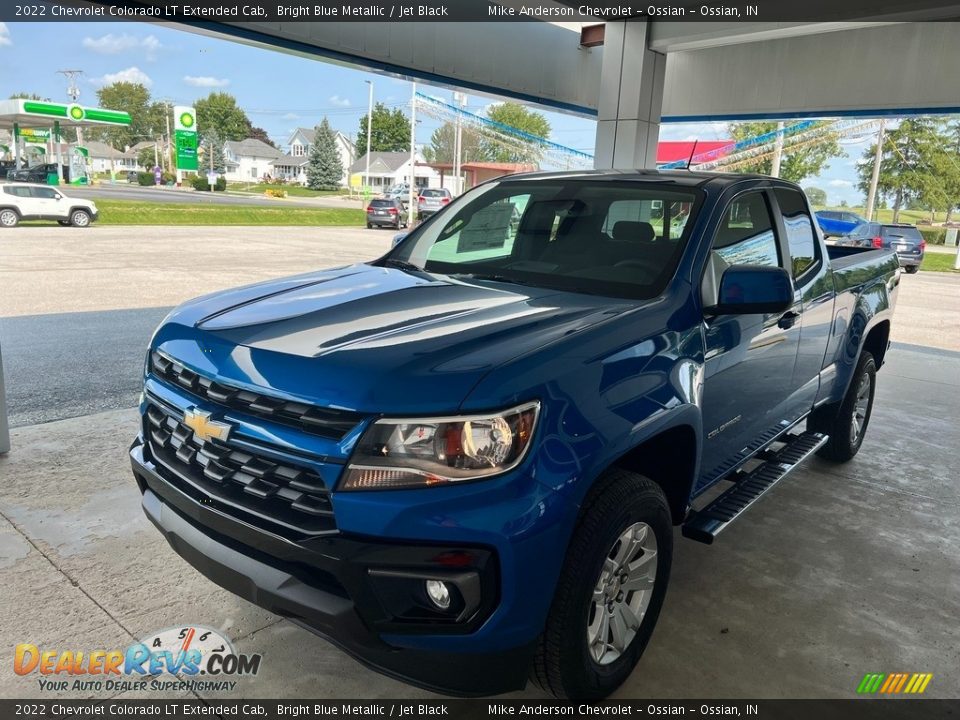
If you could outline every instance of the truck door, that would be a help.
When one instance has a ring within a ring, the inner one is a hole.
[[[825,260],[821,241],[816,233],[805,195],[791,188],[777,187],[774,192],[782,221],[790,258],[790,271],[795,285],[796,299],[802,307],[798,353],[792,380],[793,391],[792,406],[795,412],[805,413],[810,411],[818,393],[827,345],[829,340],[833,318],[835,291],[828,264]]]
[[[702,402],[703,438],[702,472],[696,490],[706,487],[800,416],[792,403],[794,366],[796,361],[801,327],[798,305],[784,313],[747,315],[706,315],[703,324],[705,347],[704,389]],[[761,265],[786,267],[784,249],[772,210],[771,198],[765,190],[752,190],[734,197],[724,211],[715,232],[701,289],[704,308],[716,303],[716,294],[724,270],[733,265]]]

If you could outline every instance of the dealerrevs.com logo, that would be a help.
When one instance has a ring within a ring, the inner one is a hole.
[[[45,648],[29,643],[17,644],[14,654],[14,672],[21,676],[36,676],[40,689],[46,691],[105,691],[150,690],[166,692],[182,690],[233,690],[237,684],[233,677],[256,675],[260,667],[262,655],[237,653],[231,641],[220,631],[199,624],[182,627],[170,628],[151,634],[123,649],[66,650]]]

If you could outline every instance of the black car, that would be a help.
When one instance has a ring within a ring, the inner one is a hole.
[[[848,234],[837,238],[836,244],[845,246],[893,249],[896,253],[901,265],[907,273],[912,274],[918,271],[924,256],[926,243],[918,228],[910,224],[885,224],[874,222],[866,222],[859,225]]]
[[[399,198],[398,197],[372,199],[366,210],[366,220],[367,228],[387,226],[397,229],[406,227],[408,213]]]
[[[57,173],[57,163],[43,163],[20,169],[10,171],[7,176],[7,181],[37,183],[42,184],[46,183],[49,175]],[[62,165],[62,176],[65,181],[69,182],[69,165]]]

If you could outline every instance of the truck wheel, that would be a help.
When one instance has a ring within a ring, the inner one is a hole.
[[[904,269],[907,274],[914,274],[918,272],[919,270],[919,266],[915,265],[911,266],[905,266]]]
[[[11,228],[16,227],[19,222],[19,217],[16,211],[9,209],[0,210],[0,227]]]
[[[668,504],[661,488],[646,477],[622,470],[612,470],[605,475],[586,501],[568,551],[544,631],[539,640],[532,672],[534,683],[559,698],[600,699],[615,691],[632,672],[651,636],[666,593],[672,557],[672,522]]]
[[[829,440],[817,453],[822,457],[837,462],[847,462],[855,456],[860,448],[871,416],[876,384],[876,364],[872,355],[864,350],[860,356],[857,367],[846,394],[838,407],[836,405],[819,408],[812,414],[808,425],[810,429],[829,435]]]
[[[91,220],[91,216],[87,211],[78,209],[73,211],[70,216],[70,224],[76,227],[86,227],[90,225]]]

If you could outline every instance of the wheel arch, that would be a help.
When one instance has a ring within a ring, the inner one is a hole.
[[[861,353],[865,351],[870,353],[875,359],[878,369],[883,365],[885,354],[888,348],[891,324],[889,319],[884,319],[873,325],[866,335],[862,344]]]
[[[699,466],[699,435],[695,426],[687,423],[680,423],[661,430],[636,445],[613,461],[607,469],[616,467],[648,477],[662,489],[667,499],[674,524],[680,524],[686,516],[692,489]]]
[[[14,205],[4,204],[0,204],[0,211],[7,210],[12,210],[17,214],[18,218],[22,219],[23,215],[21,211],[18,207]]]

